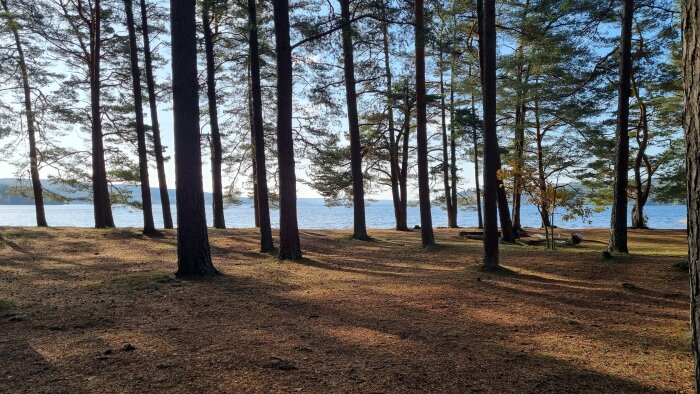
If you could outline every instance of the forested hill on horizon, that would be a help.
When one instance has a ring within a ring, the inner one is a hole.
[[[31,190],[27,184],[12,178],[0,178],[0,205],[33,205],[34,201],[31,197]],[[87,191],[69,191],[60,183],[46,179],[41,182],[47,192],[44,201],[48,205],[90,203]],[[122,184],[114,186],[118,189],[122,190],[124,195],[129,197],[128,201],[133,202],[140,201],[140,186]],[[459,192],[465,202],[461,205],[468,208],[473,206],[475,191],[471,190]],[[663,205],[683,205],[685,201],[657,202],[650,198],[646,205],[650,206]],[[248,205],[254,202],[251,197],[237,197],[234,202],[229,199],[228,203]],[[172,205],[176,200],[176,189],[168,189],[168,194]],[[205,203],[211,204],[213,200],[213,194],[209,192],[204,192]],[[323,197],[307,197],[298,199],[302,201],[323,201]],[[152,186],[150,195],[156,197],[160,192],[158,188]],[[153,205],[160,205],[161,201],[154,198]],[[374,199],[367,201],[389,201],[385,199]],[[528,202],[524,202],[523,205],[533,205]],[[574,188],[582,188],[578,184]],[[436,200],[435,205],[440,204]]]

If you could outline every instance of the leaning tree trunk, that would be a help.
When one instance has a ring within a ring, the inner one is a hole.
[[[127,30],[129,37],[129,46],[130,62],[132,78],[132,85],[136,122],[137,145],[143,217],[144,223],[143,233],[147,235],[156,234],[153,216],[148,168],[148,161],[145,126],[144,124],[141,79],[141,73],[138,61],[138,52],[136,35],[134,23],[133,8],[132,0],[124,0],[126,15]]]
[[[114,228],[114,223],[111,206],[105,162],[105,157],[101,119],[100,95],[101,89],[101,10],[100,0],[95,0],[94,4],[90,34],[90,90],[91,112],[92,168],[92,187],[94,207],[95,228]]]
[[[267,183],[265,148],[261,82],[257,16],[255,0],[248,0],[249,38],[250,71],[252,104],[252,122],[254,138],[254,148],[256,185],[255,190],[257,219],[260,231],[260,250],[264,253],[274,250],[274,245],[272,237],[269,208],[269,195]]]
[[[197,39],[195,9],[196,0],[171,0],[171,24],[172,78],[176,179],[178,236],[178,277],[209,277],[218,274],[212,263],[207,228],[202,178],[199,108],[197,61]]]
[[[297,208],[295,164],[294,157],[292,119],[293,75],[290,40],[289,11],[289,0],[273,0],[273,7],[277,62],[277,96],[278,100],[277,131],[279,178],[280,218],[280,242],[279,259],[284,260],[298,260],[302,258],[297,219]]]
[[[19,66],[24,98],[25,114],[27,122],[27,128],[29,143],[30,171],[35,207],[37,226],[42,227],[48,226],[45,214],[43,192],[39,171],[39,161],[36,140],[36,119],[32,103],[28,69],[24,53],[24,49],[21,43],[18,27],[14,18],[14,14],[10,12],[7,0],[2,0],[1,2],[14,38],[17,59]]]
[[[210,10],[210,2],[204,1],[202,8],[202,18],[206,58],[207,88],[208,103],[210,123],[211,147],[212,194],[213,224],[215,228],[222,229],[226,228],[224,213],[223,191],[222,178],[222,147],[218,116],[218,110],[216,90],[216,69],[214,47],[214,35],[211,28]]]
[[[689,262],[690,269],[692,346],[695,362],[695,388],[696,394],[700,389],[700,309],[699,305],[700,295],[700,4],[695,1],[684,1],[682,7],[683,55],[684,94],[686,105],[685,118],[687,186]]]
[[[346,94],[350,143],[351,169],[353,184],[353,197],[354,227],[353,238],[360,240],[369,240],[366,227],[363,174],[362,169],[362,150],[360,136],[354,63],[353,30],[350,21],[350,0],[340,0],[341,10],[341,19],[343,24],[342,33],[343,63]]]
[[[484,249],[483,264],[485,269],[494,270],[499,267],[498,223],[497,214],[499,154],[496,125],[496,32],[495,25],[496,13],[495,0],[477,0],[479,28],[479,41],[481,64],[481,75],[483,96],[484,170],[484,238],[483,245]]]
[[[629,155],[629,102],[631,86],[632,62],[631,48],[634,7],[634,0],[624,0],[623,19],[621,34],[621,59],[617,118],[615,168],[615,175],[613,201],[611,216],[611,229],[608,250],[621,253],[628,253],[627,236],[627,198]]]
[[[425,70],[425,37],[424,14],[424,4],[423,0],[415,0],[415,31],[416,69],[416,101],[417,123],[417,142],[419,197],[421,220],[421,234],[422,244],[424,247],[431,246],[435,244],[432,222],[430,193],[428,159],[426,93]]]
[[[152,131],[155,157],[158,176],[160,197],[164,224],[165,229],[173,229],[173,224],[170,203],[170,199],[165,170],[164,150],[161,139],[157,105],[157,98],[155,90],[155,79],[153,74],[152,55],[150,45],[150,40],[146,0],[140,0],[141,22],[146,78],[146,83],[148,94],[150,110],[151,126]]]

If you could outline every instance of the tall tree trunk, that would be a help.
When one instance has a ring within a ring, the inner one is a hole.
[[[384,62],[386,78],[387,111],[389,138],[389,152],[390,180],[396,227],[396,230],[404,231],[408,228],[403,228],[399,225],[402,221],[401,200],[399,181],[400,168],[398,154],[398,142],[396,134],[394,119],[394,105],[391,67],[390,62],[389,41],[388,22],[382,22]]]
[[[684,92],[686,106],[685,111],[686,157],[687,181],[687,200],[688,208],[687,215],[691,297],[691,314],[692,346],[695,362],[695,392],[700,391],[700,309],[699,305],[700,297],[700,4],[696,1],[683,1],[682,7],[683,58]]]
[[[189,277],[196,276],[209,277],[218,274],[212,263],[206,221],[202,174],[201,149],[197,62],[197,44],[195,0],[171,0],[171,25],[172,77],[176,180],[178,236],[178,277]]]
[[[497,214],[499,154],[496,118],[496,31],[495,27],[496,13],[495,0],[477,0],[479,28],[479,41],[481,64],[481,75],[483,95],[483,109],[484,159],[484,249],[483,264],[485,269],[492,270],[499,269],[499,247]]]
[[[450,91],[450,171],[450,190],[452,202],[452,213],[453,217],[452,220],[458,227],[458,216],[459,204],[457,186],[458,181],[457,172],[457,161],[456,150],[457,140],[455,116],[455,89],[456,85],[455,80],[455,66],[454,55],[451,62]]]
[[[640,117],[636,129],[636,139],[638,146],[637,154],[634,161],[635,195],[635,203],[632,210],[632,227],[638,229],[643,229],[647,228],[644,213],[644,208],[648,199],[653,173],[653,169],[646,154],[649,137],[647,107],[645,102],[641,99],[638,87],[633,76],[632,81],[633,88],[637,99],[640,112]],[[642,180],[642,166],[644,166],[646,171],[646,179]]]
[[[257,205],[257,216],[260,232],[260,250],[264,253],[274,250],[274,245],[272,237],[269,208],[269,197],[267,181],[263,116],[259,50],[258,35],[258,24],[255,0],[248,0],[249,36],[249,45],[252,103],[254,147],[256,185],[255,189]]]
[[[544,163],[543,141],[544,135],[541,127],[539,105],[539,95],[535,93],[534,106],[535,125],[536,137],[535,139],[536,145],[537,167],[538,171],[538,185],[541,201],[540,206],[542,225],[545,229],[545,230],[551,227],[549,212],[549,201],[546,181],[546,177]]]
[[[124,0],[124,4],[127,18],[127,29],[129,37],[129,44],[130,63],[132,78],[132,87],[134,99],[134,105],[136,121],[137,146],[138,152],[139,170],[144,226],[143,232],[147,235],[156,234],[153,216],[148,168],[148,160],[145,128],[143,114],[143,99],[141,83],[141,73],[138,61],[138,52],[136,35],[134,23],[133,8],[132,0]]]
[[[255,128],[254,124],[255,122],[253,110],[252,87],[251,81],[252,77],[250,67],[248,68],[248,100],[249,120],[251,136],[251,157],[253,186],[253,196],[254,222],[255,228],[260,228],[260,213],[258,200],[257,171],[257,162],[255,156],[255,148],[256,144],[255,139]]]
[[[432,222],[430,193],[428,159],[426,92],[425,73],[425,38],[424,15],[424,4],[423,0],[415,0],[415,31],[416,69],[416,101],[417,123],[417,145],[418,167],[419,198],[421,218],[421,234],[422,244],[424,247],[431,246],[435,244]]]
[[[398,229],[402,231],[408,231],[407,215],[408,201],[408,187],[409,153],[410,131],[411,127],[410,123],[411,115],[411,108],[408,101],[410,99],[407,85],[405,93],[404,121],[402,137],[402,150],[401,165],[399,179],[401,198],[401,220],[398,225]]]
[[[627,198],[629,155],[629,102],[631,86],[632,64],[631,48],[634,7],[634,0],[624,0],[623,19],[621,33],[621,59],[617,118],[615,168],[615,175],[613,201],[611,216],[611,229],[608,250],[621,253],[628,253],[627,236]]]
[[[340,0],[342,28],[343,62],[346,94],[350,143],[351,169],[353,184],[353,197],[354,227],[353,238],[360,240],[369,240],[366,227],[363,174],[362,169],[362,151],[360,135],[354,63],[353,30],[350,21],[350,0]]]
[[[156,166],[158,175],[160,196],[164,225],[165,229],[173,229],[173,223],[170,204],[170,199],[165,170],[164,150],[162,144],[161,139],[157,105],[157,98],[155,90],[155,79],[153,74],[152,55],[150,45],[150,41],[146,0],[140,0],[141,20],[146,77],[146,84],[148,92],[154,147],[154,154],[156,161]]]
[[[102,131],[100,95],[101,87],[101,9],[100,0],[95,0],[92,12],[92,20],[90,32],[90,85],[91,119],[92,157],[92,184],[95,224],[95,228],[114,228],[114,223],[111,206],[105,162],[105,156]]]
[[[28,69],[24,53],[24,49],[21,43],[18,27],[13,14],[9,9],[7,0],[2,0],[1,2],[14,38],[15,46],[17,53],[17,59],[19,66],[22,85],[26,120],[29,143],[30,173],[35,204],[35,209],[37,226],[42,227],[48,226],[45,214],[43,192],[39,171],[39,161],[36,140],[36,118],[33,109]]]
[[[521,229],[521,205],[523,185],[523,177],[525,149],[525,132],[527,115],[526,94],[527,76],[525,75],[524,52],[524,47],[523,38],[521,37],[516,53],[516,75],[518,86],[516,90],[515,133],[514,143],[515,159],[514,167],[513,190],[512,225],[514,232],[519,233]],[[523,9],[522,20],[526,22],[530,1],[526,0]]]
[[[444,77],[444,67],[443,50],[440,49],[439,58],[439,67],[441,110],[442,145],[442,154],[443,164],[442,168],[443,174],[444,193],[448,220],[448,228],[457,228],[456,216],[456,212],[452,197],[450,181],[450,170],[451,166],[448,153],[449,147],[446,119],[446,103]]]
[[[223,191],[222,178],[222,147],[218,116],[218,110],[216,88],[216,69],[214,47],[214,34],[211,28],[211,3],[205,0],[202,7],[202,18],[206,58],[207,80],[207,89],[210,126],[211,158],[213,210],[213,222],[215,228],[222,229],[226,228],[224,213]]]
[[[280,212],[280,242],[279,259],[284,260],[298,260],[302,258],[297,219],[297,208],[295,164],[294,157],[292,119],[293,75],[290,40],[289,11],[289,0],[273,0],[273,7],[277,62],[277,89],[278,105],[277,128]]]
[[[474,153],[473,157],[475,177],[476,200],[478,223],[478,229],[484,229],[482,211],[481,190],[480,185],[479,157],[478,142],[478,128],[475,123],[472,128],[472,137],[473,149]],[[475,103],[475,99],[472,93],[471,100],[471,106],[472,114],[476,117]]]
[[[497,191],[498,209],[501,231],[503,242],[514,243],[516,236],[512,224],[505,185],[502,179],[497,178]],[[497,172],[502,168],[500,153],[497,156],[498,169]]]

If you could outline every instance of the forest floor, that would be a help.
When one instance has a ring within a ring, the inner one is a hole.
[[[0,392],[156,392],[160,393],[247,392],[397,392],[566,393],[577,392],[632,393],[692,392],[693,372],[689,325],[689,300],[685,234],[680,231],[631,231],[630,255],[605,261],[601,254],[608,232],[601,230],[581,231],[586,241],[577,246],[548,251],[541,247],[506,245],[501,248],[504,271],[489,274],[480,270],[481,241],[461,239],[457,230],[436,229],[437,248],[421,249],[419,232],[371,231],[374,242],[353,241],[347,231],[301,231],[305,260],[279,263],[274,256],[258,254],[256,230],[211,230],[213,262],[223,275],[213,280],[185,281],[175,279],[176,241],[172,230],[159,238],[146,238],[136,230],[50,229],[0,228]]]

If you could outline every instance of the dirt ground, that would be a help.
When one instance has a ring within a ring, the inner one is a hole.
[[[0,392],[123,392],[192,393],[215,392],[344,392],[565,393],[578,392],[633,393],[692,392],[689,316],[685,233],[677,231],[631,231],[630,256],[605,261],[602,256],[606,231],[583,231],[584,244],[549,252],[541,247],[510,245],[502,247],[503,272],[489,274],[479,269],[481,242],[459,238],[457,230],[436,229],[438,246],[430,250],[421,249],[419,232],[371,231],[374,242],[351,241],[348,231],[302,231],[305,261],[279,263],[274,256],[257,254],[256,230],[210,231],[215,266],[225,275],[210,281],[175,280],[176,250],[174,231],[161,238],[145,238],[136,230],[46,229],[0,229]]]

